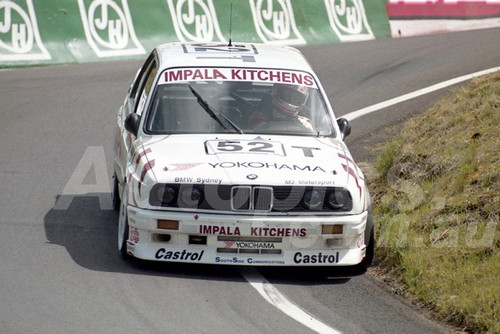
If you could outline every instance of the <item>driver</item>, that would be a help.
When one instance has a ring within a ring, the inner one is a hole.
[[[260,104],[260,110],[255,112],[250,116],[248,126],[250,128],[255,128],[264,123],[270,121],[294,121],[299,123],[309,130],[313,130],[312,124],[308,118],[298,115],[307,100],[309,93],[309,89],[305,86],[281,84],[275,84],[272,89],[272,95],[264,97]]]

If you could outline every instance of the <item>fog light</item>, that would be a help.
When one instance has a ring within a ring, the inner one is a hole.
[[[342,234],[343,232],[343,225],[322,225],[322,234]]]
[[[193,235],[189,235],[189,239],[188,243],[190,244],[205,245],[207,244],[207,236],[201,236]]]
[[[157,220],[157,228],[159,229],[178,230],[179,228],[179,221],[173,220]]]
[[[163,243],[169,242],[171,239],[171,235],[169,234],[156,234],[156,233],[152,235],[152,238],[154,242],[158,242]]]
[[[332,238],[330,239],[326,239],[326,244],[331,247],[338,247],[342,246],[342,242],[343,240],[339,238]]]

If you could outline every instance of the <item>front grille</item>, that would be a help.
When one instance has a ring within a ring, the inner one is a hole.
[[[269,187],[253,186],[255,187],[247,186],[233,186],[231,192],[231,206],[232,210],[239,211],[254,211],[267,212],[272,209],[273,201],[273,188]]]

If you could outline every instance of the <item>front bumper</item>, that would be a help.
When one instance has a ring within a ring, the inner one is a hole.
[[[360,263],[364,257],[366,248],[364,237],[367,218],[367,211],[357,215],[331,216],[269,216],[181,212],[146,210],[128,206],[129,238],[127,242],[127,253],[135,257],[146,260],[214,264],[273,266],[333,266],[354,265]],[[342,225],[342,232],[335,234],[322,234],[322,225]],[[178,221],[178,230],[158,228],[158,220]]]

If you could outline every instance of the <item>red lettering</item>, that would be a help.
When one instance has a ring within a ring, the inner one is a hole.
[[[305,228],[301,228],[300,231],[300,235],[301,237],[305,237],[307,234],[307,229]]]
[[[303,82],[303,78],[301,74],[295,73],[291,73],[292,78],[292,82],[298,84],[302,84]]]
[[[199,69],[195,71],[192,79],[204,79],[201,71]]]
[[[191,70],[185,69],[187,70],[182,71],[184,72],[184,76],[183,80],[188,80],[188,76],[189,78],[193,73],[193,71]]]
[[[240,75],[241,70],[232,69],[231,73],[232,79],[243,80],[245,79]],[[245,74],[244,70],[243,72],[243,76]]]
[[[253,80],[251,81],[255,80],[255,74],[257,71],[258,70],[254,70],[250,69],[246,71],[249,73],[250,73],[250,77],[249,80]],[[246,77],[245,78],[246,80]]]
[[[174,81],[178,81],[182,80],[182,71],[176,70],[178,71],[170,71],[165,73],[165,81],[168,82]]]
[[[258,79],[264,81],[266,81],[270,78],[267,76],[263,76],[263,74],[268,75],[268,72],[266,71],[261,71],[263,70],[259,71],[258,70],[257,75]]]
[[[282,82],[289,83],[293,82],[290,79],[291,73],[287,72],[282,72]]]
[[[303,78],[304,80],[304,84],[308,86],[313,86],[313,78],[311,76],[307,75]]]
[[[210,76],[210,71],[209,69],[205,69],[204,71],[205,79],[207,80],[212,79],[214,78]]]
[[[270,71],[269,78],[270,81],[277,81],[279,82],[281,78],[280,77],[281,72],[277,71],[277,72]]]
[[[224,76],[225,75],[216,69],[214,69],[213,76],[214,79],[228,79]]]

